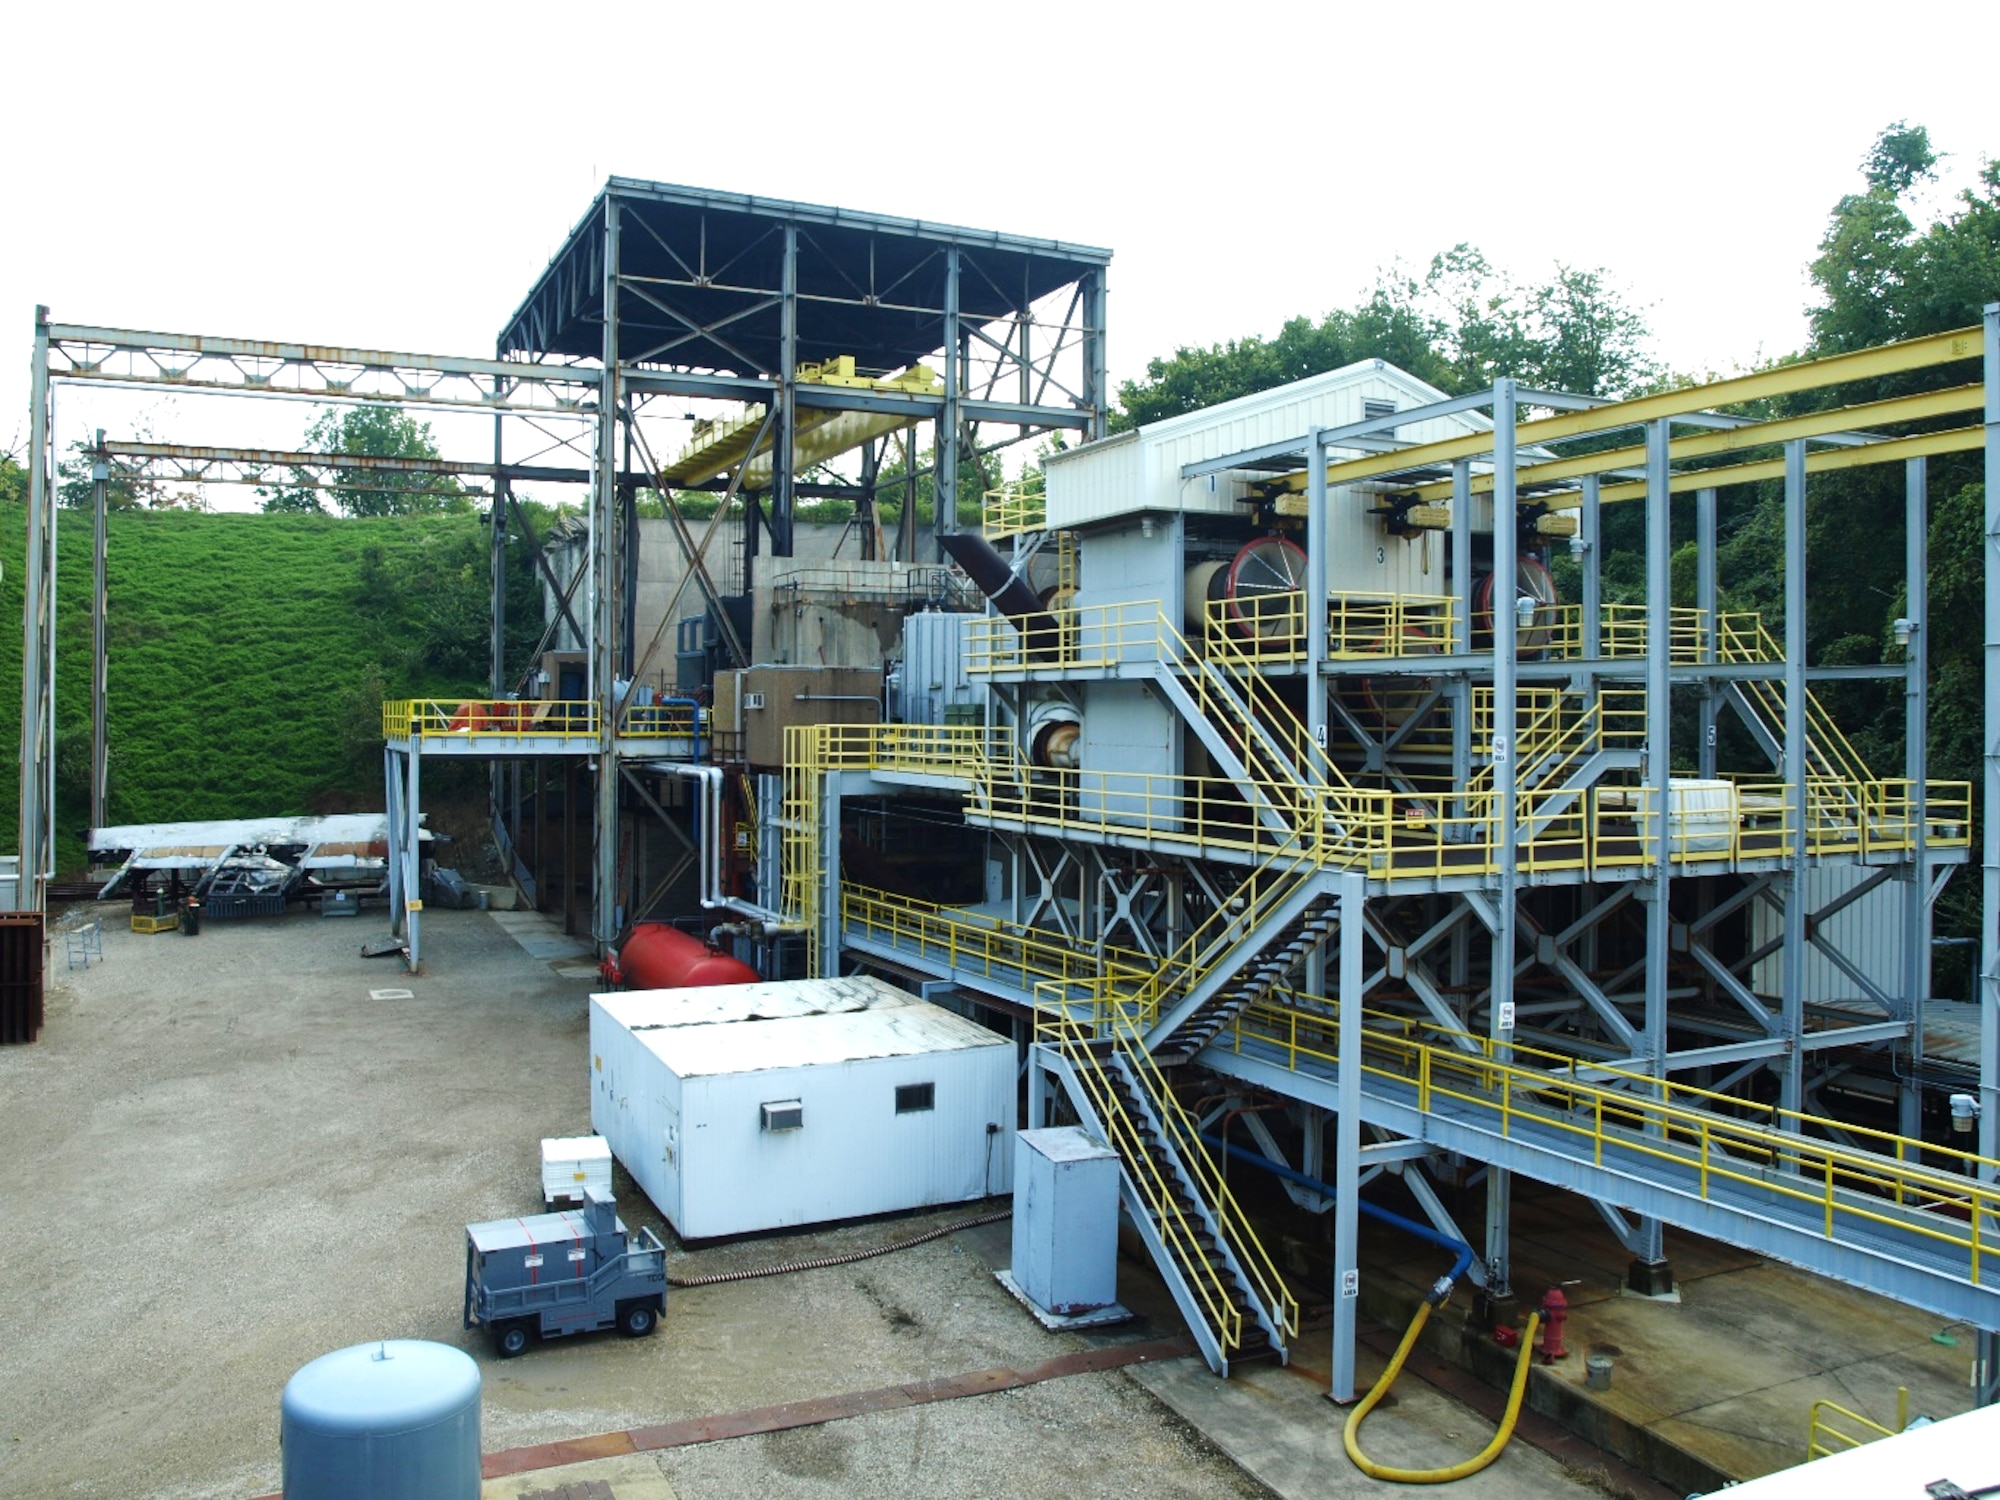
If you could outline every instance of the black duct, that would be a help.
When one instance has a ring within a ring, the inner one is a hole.
[[[1048,660],[1058,655],[1060,631],[1056,621],[1044,608],[1041,598],[1025,579],[1016,575],[983,535],[968,530],[943,534],[938,539],[940,546],[1021,633],[1029,659]]]

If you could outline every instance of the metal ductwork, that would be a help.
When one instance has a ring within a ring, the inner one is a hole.
[[[939,536],[940,547],[1011,622],[1021,634],[1029,658],[1053,658],[1058,652],[1059,628],[1054,617],[1047,612],[1039,595],[1023,577],[1017,576],[987,540],[978,532],[962,531]]]

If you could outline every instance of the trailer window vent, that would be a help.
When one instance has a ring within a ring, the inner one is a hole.
[[[1372,399],[1364,399],[1362,404],[1364,420],[1372,420],[1392,415],[1397,411],[1396,403],[1388,400]],[[1388,438],[1394,438],[1395,428],[1381,429],[1373,435]]]
[[[897,1114],[930,1111],[934,1109],[934,1082],[925,1082],[898,1086],[895,1091],[895,1110]]]
[[[803,1106],[799,1099],[764,1103],[761,1107],[762,1129],[768,1132],[794,1131],[803,1128]]]
[[[745,710],[762,710],[765,706],[765,694],[759,691],[746,693],[743,698],[743,706]]]

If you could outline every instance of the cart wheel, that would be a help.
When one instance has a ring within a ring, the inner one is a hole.
[[[524,1352],[529,1344],[528,1328],[519,1323],[510,1323],[499,1330],[496,1341],[499,1354],[501,1358],[513,1358]]]
[[[620,1329],[625,1336],[635,1338],[647,1336],[654,1330],[656,1323],[656,1311],[651,1305],[641,1303],[629,1306],[620,1315]]]

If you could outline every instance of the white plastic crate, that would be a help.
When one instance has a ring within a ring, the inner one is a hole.
[[[586,1189],[594,1187],[607,1194],[612,1192],[611,1173],[612,1158],[609,1143],[602,1137],[594,1135],[574,1138],[545,1138],[542,1142],[542,1188],[545,1205],[563,1201],[582,1202]]]

